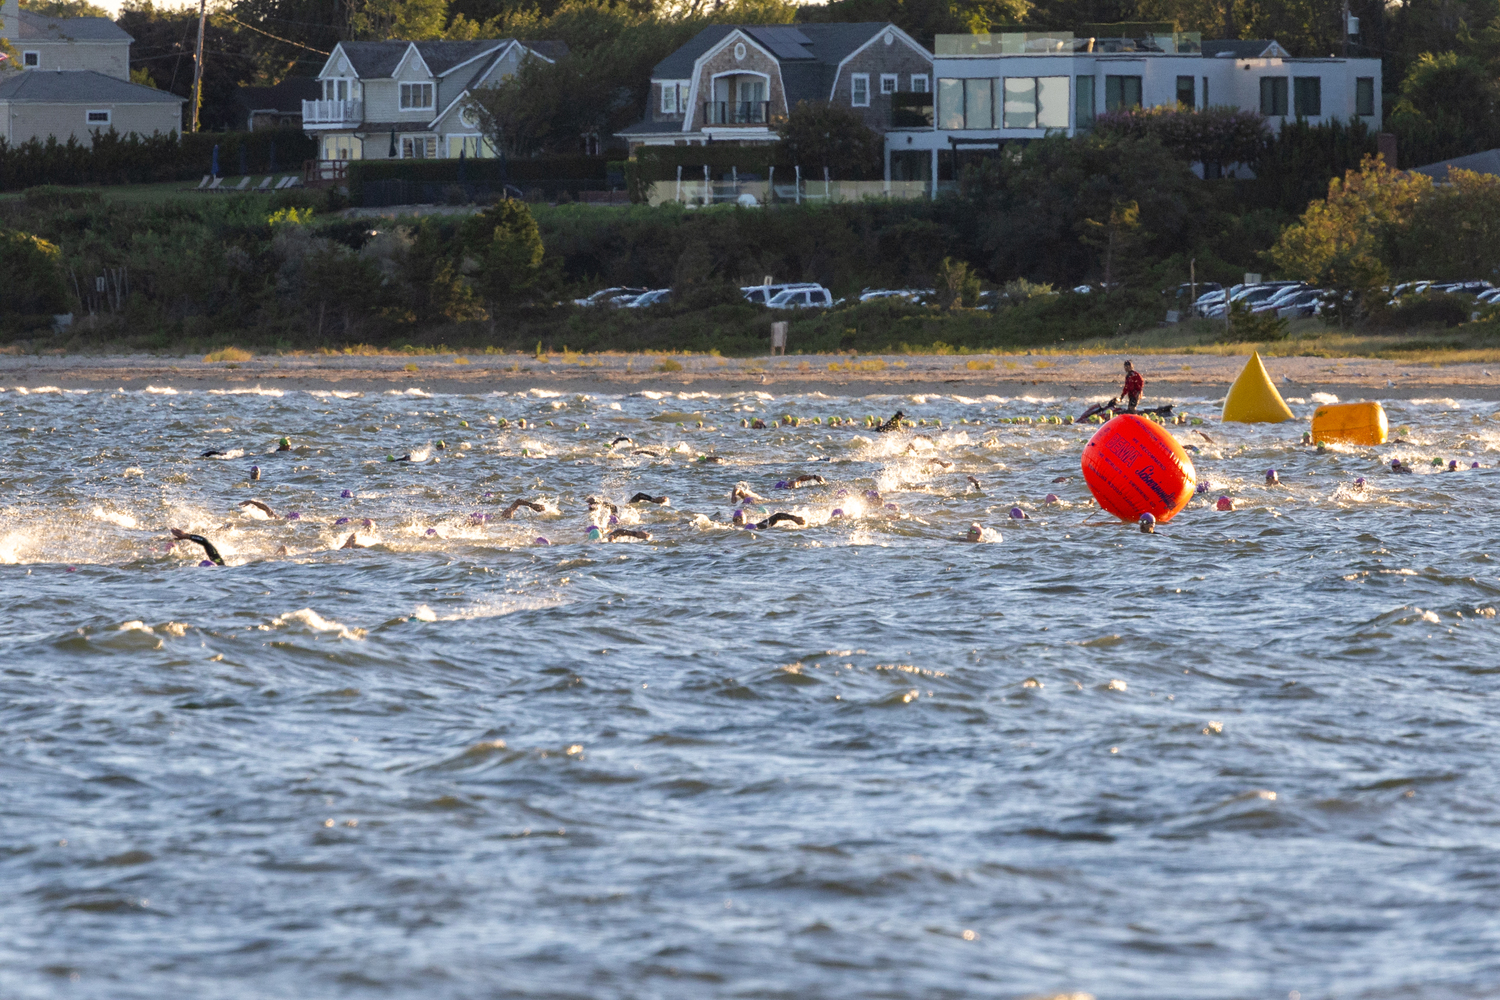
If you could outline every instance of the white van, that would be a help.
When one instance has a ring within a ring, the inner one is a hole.
[[[790,289],[813,289],[821,287],[817,283],[807,282],[798,283],[782,283],[744,287],[740,289],[746,300],[753,303],[764,305],[781,292]]]
[[[831,293],[825,288],[819,285],[809,287],[791,288],[774,295],[766,305],[773,309],[827,308],[833,305]]]

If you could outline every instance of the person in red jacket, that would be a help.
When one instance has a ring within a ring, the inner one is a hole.
[[[1127,401],[1129,413],[1135,411],[1144,388],[1144,378],[1134,369],[1131,360],[1127,360],[1123,363],[1125,378],[1120,395]]]

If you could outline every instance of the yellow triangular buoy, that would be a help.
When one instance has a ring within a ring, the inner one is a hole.
[[[1256,351],[1252,355],[1231,387],[1224,404],[1221,418],[1222,422],[1271,423],[1295,419],[1294,415],[1283,400],[1265,369]]]

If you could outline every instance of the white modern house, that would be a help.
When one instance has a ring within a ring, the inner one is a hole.
[[[341,42],[334,48],[319,75],[320,98],[301,102],[303,131],[320,139],[320,159],[418,158],[489,157],[495,155],[464,99],[476,89],[496,84],[514,75],[524,59],[535,58],[553,62],[567,53],[565,44],[557,42],[523,42],[511,38],[468,41],[424,41]]]
[[[886,136],[886,178],[929,181],[942,175],[940,153],[998,148],[1005,143],[1058,133],[1072,136],[1088,130],[1097,114],[1136,107],[1181,106],[1192,108],[1227,106],[1262,113],[1275,131],[1286,121],[1301,118],[1315,124],[1358,118],[1377,128],[1381,120],[1381,63],[1371,58],[1296,58],[1272,40],[1204,42],[1192,32],[1137,39],[1076,38],[1069,32],[937,35],[934,59],[934,101],[928,122],[894,127]]]
[[[149,135],[180,131],[184,98],[129,82],[130,35],[106,17],[57,17],[20,10],[18,0],[0,2],[0,37],[7,40],[16,55],[0,63],[0,138],[11,144],[52,137],[64,142],[72,138],[89,145],[96,130]]]

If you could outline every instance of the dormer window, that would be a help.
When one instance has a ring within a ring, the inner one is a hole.
[[[433,108],[433,83],[401,83],[400,88],[400,110],[426,110]]]
[[[36,51],[25,51],[22,56],[22,61],[23,67],[32,69],[40,67],[40,52]]]

